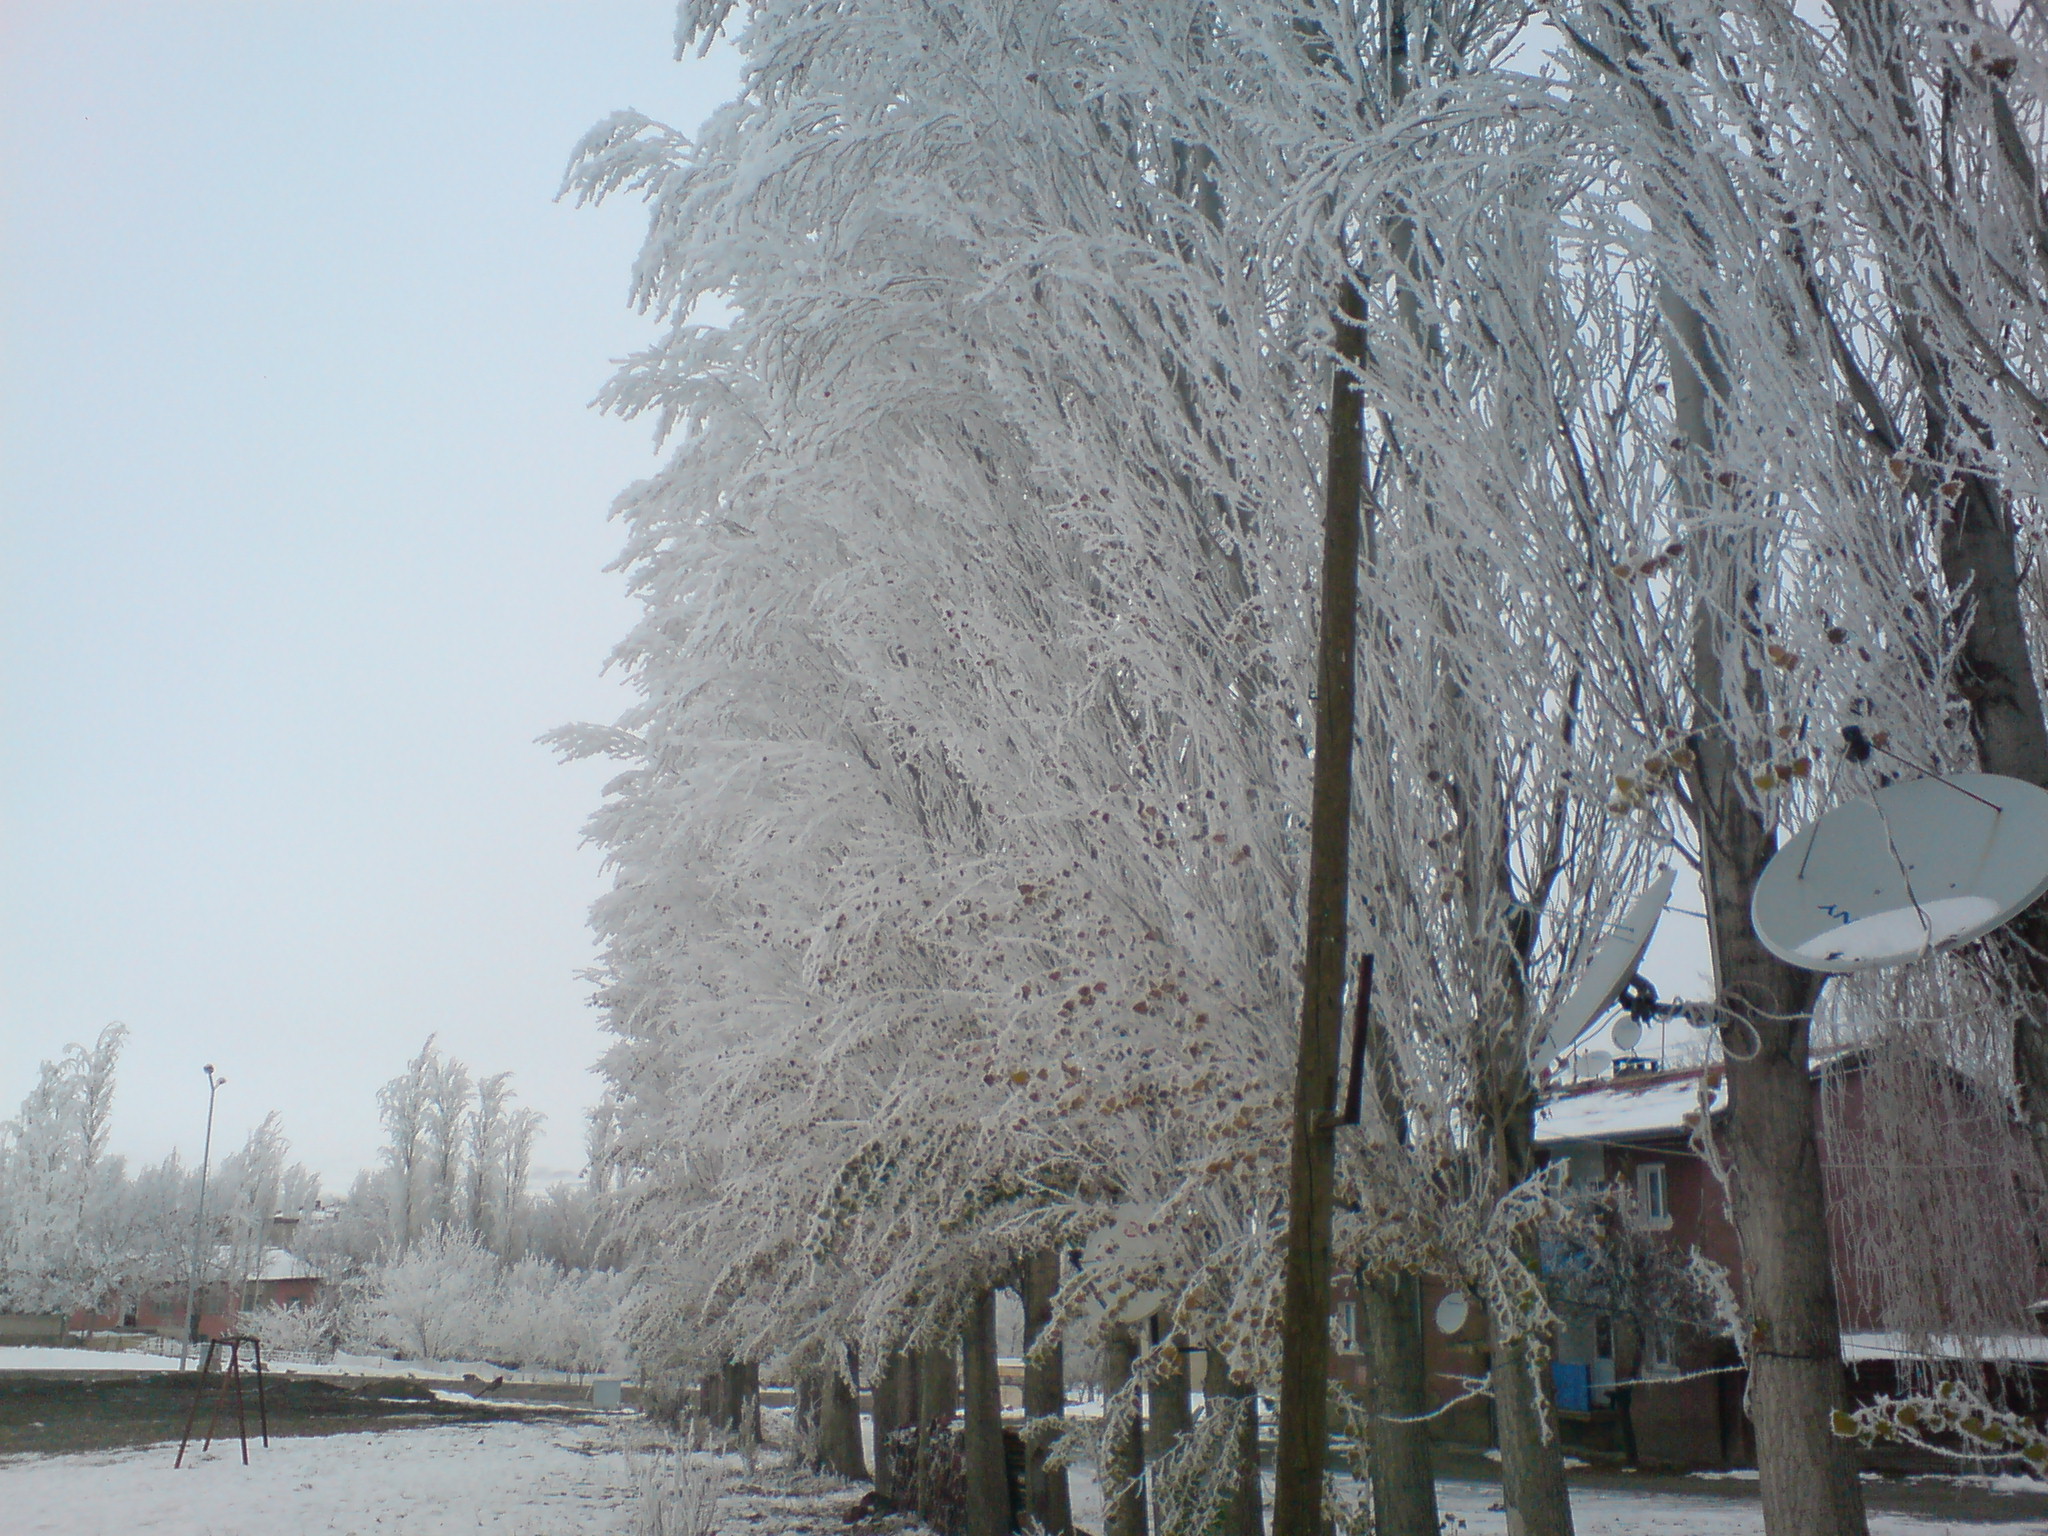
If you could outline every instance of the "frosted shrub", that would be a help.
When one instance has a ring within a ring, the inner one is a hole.
[[[421,1359],[474,1360],[579,1373],[625,1367],[615,1325],[624,1278],[609,1272],[569,1270],[533,1257],[508,1266],[471,1235],[442,1235],[423,1239],[404,1255],[370,1270],[351,1340],[369,1348],[394,1350]]]
[[[678,1452],[672,1454],[651,1456],[637,1462],[634,1469],[637,1497],[629,1529],[633,1536],[713,1536],[722,1480],[716,1465],[708,1460]]]
[[[481,1358],[497,1326],[502,1290],[500,1260],[474,1238],[464,1235],[437,1235],[422,1240],[404,1255],[374,1269],[369,1276],[363,1311],[365,1342],[421,1359]]]
[[[243,1313],[240,1319],[241,1330],[260,1339],[266,1354],[281,1352],[326,1356],[331,1354],[342,1337],[343,1321],[338,1306],[324,1305],[305,1306],[269,1305]]]

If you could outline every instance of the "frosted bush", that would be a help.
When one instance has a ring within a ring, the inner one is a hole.
[[[715,1464],[706,1459],[678,1452],[665,1456],[652,1456],[636,1462],[634,1472],[638,1497],[629,1528],[633,1536],[711,1536],[715,1529],[722,1478]]]
[[[242,1331],[257,1336],[267,1353],[280,1352],[329,1356],[341,1339],[343,1331],[342,1309],[334,1305],[268,1305],[242,1313],[239,1321]]]

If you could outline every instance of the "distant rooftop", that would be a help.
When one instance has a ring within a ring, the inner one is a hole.
[[[268,1246],[263,1249],[255,1271],[246,1278],[251,1281],[264,1282],[325,1278],[322,1272],[306,1260],[281,1247]]]
[[[1540,1146],[1587,1141],[1623,1140],[1688,1132],[1699,1116],[1702,1079],[1707,1069],[1697,1068],[1638,1074],[1565,1088],[1540,1106],[1536,1118],[1536,1142]],[[1727,1104],[1724,1076],[1716,1069],[1709,1095],[1709,1112],[1719,1112]]]

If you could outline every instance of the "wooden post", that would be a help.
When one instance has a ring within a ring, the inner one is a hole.
[[[1302,1005],[1295,1076],[1281,1326],[1282,1353],[1274,1514],[1274,1536],[1323,1536],[1323,1484],[1327,1439],[1329,1329],[1332,1289],[1330,1240],[1334,1178],[1335,1101],[1346,955],[1361,501],[1364,493],[1363,399],[1349,366],[1363,359],[1364,296],[1348,277],[1338,291],[1334,319],[1338,363],[1333,376],[1326,455],[1322,568]]]

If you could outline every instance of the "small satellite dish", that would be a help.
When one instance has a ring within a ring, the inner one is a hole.
[[[1562,1002],[1533,1056],[1532,1067],[1539,1074],[1550,1066],[1614,1004],[1638,968],[1673,888],[1676,871],[1666,865],[1630,906],[1620,923],[1599,941],[1574,987]]]
[[[1083,1269],[1128,1268],[1161,1262],[1169,1257],[1171,1248],[1170,1236],[1155,1225],[1152,1206],[1133,1204],[1113,1207],[1111,1222],[1088,1235],[1080,1255]],[[1157,1312],[1168,1300],[1164,1292],[1149,1290],[1128,1295],[1119,1309],[1119,1322],[1138,1322]]]
[[[1642,1025],[1631,1016],[1624,1016],[1615,1023],[1610,1032],[1613,1044],[1622,1052],[1632,1052],[1640,1042],[1644,1034]]]
[[[1444,1295],[1435,1308],[1434,1321],[1439,1331],[1448,1336],[1454,1336],[1464,1328],[1470,1317],[1471,1311],[1468,1299],[1462,1292],[1452,1291]]]
[[[1899,781],[1827,812],[1788,842],[1767,865],[1752,896],[1751,921],[1764,945],[1789,964],[1825,973],[1851,973],[1905,963],[1981,936],[2010,920],[2048,890],[2048,791],[1998,774],[1959,773]]]

